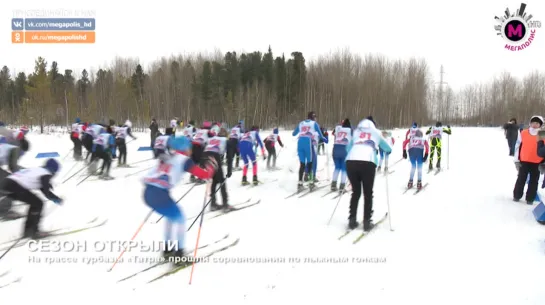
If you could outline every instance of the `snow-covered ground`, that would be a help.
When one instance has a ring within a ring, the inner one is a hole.
[[[56,180],[56,192],[66,199],[63,208],[47,201],[42,228],[46,230],[85,223],[98,216],[108,221],[105,226],[53,240],[87,242],[89,252],[36,253],[25,246],[14,249],[0,260],[0,275],[0,286],[20,277],[19,282],[0,289],[1,304],[23,304],[37,300],[47,303],[143,302],[147,301],[195,304],[212,304],[215,300],[228,304],[326,304],[347,302],[365,304],[545,304],[541,273],[545,262],[544,228],[533,219],[532,206],[511,201],[516,174],[502,130],[493,128],[454,128],[452,137],[443,144],[443,172],[437,175],[424,173],[424,182],[430,185],[416,197],[413,190],[403,194],[411,167],[408,161],[398,162],[388,180],[392,232],[387,221],[356,245],[351,244],[358,234],[354,232],[338,241],[347,224],[349,195],[343,196],[329,226],[328,221],[337,203],[333,196],[321,197],[329,188],[301,198],[283,199],[295,191],[297,182],[296,142],[289,131],[280,134],[286,146],[280,153],[277,164],[282,171],[266,172],[264,160],[259,162],[259,179],[265,183],[257,187],[240,187],[241,172],[235,172],[227,183],[231,203],[261,199],[260,205],[213,219],[205,219],[201,229],[200,244],[206,244],[228,234],[241,239],[238,245],[214,256],[242,260],[250,258],[268,260],[268,263],[246,262],[223,263],[218,261],[195,265],[192,284],[188,285],[191,267],[150,284],[144,284],[158,274],[157,270],[142,274],[122,283],[116,281],[150,265],[127,261],[132,257],[158,258],[159,253],[140,253],[133,251],[124,254],[124,261],[108,272],[120,250],[96,252],[93,246],[96,241],[129,241],[149,212],[142,199],[141,175],[125,176],[151,166],[153,161],[142,162],[128,169],[112,168],[113,181],[102,181],[91,178],[76,186],[86,175],[85,171],[62,184],[65,179],[81,168],[67,157]],[[39,166],[45,159],[34,159],[38,152],[58,151],[62,160],[72,146],[67,134],[38,135],[30,133],[31,150],[21,161],[22,166]],[[194,188],[182,202],[186,218],[196,217],[202,207],[206,187],[202,185]],[[135,239],[147,243],[163,239],[164,222],[155,223],[159,216],[153,213]],[[378,176],[375,183],[374,217],[377,221],[387,210],[386,177]],[[138,134],[138,140],[128,144],[128,163],[150,159],[151,152],[138,152],[137,147],[149,145],[149,134]],[[0,243],[15,238],[22,230],[23,220],[0,223]],[[330,179],[334,164],[325,156],[319,156],[318,179]],[[401,159],[402,129],[394,132],[397,139],[390,163]],[[198,221],[187,235],[187,248],[194,248],[199,228]],[[192,186],[182,184],[172,192],[176,200]],[[45,258],[71,259],[79,262],[45,263]],[[95,258],[103,263],[83,264],[83,258]],[[363,204],[357,213],[361,222]]]

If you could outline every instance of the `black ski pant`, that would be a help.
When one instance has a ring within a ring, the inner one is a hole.
[[[96,148],[95,152],[93,154],[91,159],[91,163],[99,160],[99,159],[103,160],[101,171],[103,174],[105,169],[108,170],[105,172],[109,174],[110,169],[112,160],[112,156],[109,149],[105,150],[102,146],[97,145]]]
[[[539,178],[540,174],[539,169],[539,163],[520,162],[520,167],[517,178],[513,193],[513,198],[518,200],[523,197],[524,189],[529,174],[530,177],[527,190],[525,200],[533,202],[536,197],[537,193]]]
[[[17,200],[30,205],[27,213],[27,217],[24,229],[26,234],[26,232],[34,233],[38,231],[38,227],[41,217],[43,207],[43,203],[41,199],[36,196],[33,192],[23,187],[13,180],[9,179],[5,179],[2,186],[2,191],[8,194],[8,197],[13,200]]]
[[[516,141],[518,139],[507,138],[507,140],[509,148],[509,156],[514,156]]]
[[[126,140],[123,138],[117,138],[116,141],[116,146],[119,151],[118,163],[119,165],[124,164],[126,164],[127,154]]]
[[[11,209],[13,204],[13,201],[8,195],[0,200],[0,218],[8,213]],[[0,168],[0,183],[5,183],[7,179],[6,179],[10,174],[10,173]],[[4,196],[4,194],[0,194],[0,196]]]
[[[348,160],[346,163],[347,176],[352,186],[352,194],[350,202],[349,215],[349,219],[357,220],[357,211],[360,198],[362,194],[362,190],[363,188],[364,202],[364,221],[370,221],[373,213],[373,191],[376,169],[376,164],[372,162]]]
[[[236,155],[235,167],[239,167],[240,157],[240,153],[238,147],[238,140],[234,138],[230,138],[227,143],[227,157],[228,167],[230,164],[232,169],[232,162]]]
[[[204,147],[199,144],[197,144],[193,143],[192,150],[191,158],[193,161],[197,166],[203,166],[201,165],[202,163],[203,153]],[[191,176],[191,180],[195,179],[195,178],[192,174]],[[222,163],[217,163],[220,164]]]
[[[74,159],[76,159],[81,158],[82,154],[82,142],[78,137],[74,137],[70,136],[70,138],[74,145],[73,151],[73,155]]]
[[[202,164],[210,157],[212,157],[217,161],[218,167],[212,179],[212,184],[210,192],[211,200],[211,205],[216,205],[216,190],[219,184],[221,185],[220,189],[223,202],[223,206],[228,204],[228,197],[225,178],[223,170],[221,164],[221,155],[215,152],[207,151],[202,154]]]
[[[272,158],[273,166],[274,167],[276,167],[276,160],[277,158],[276,149],[273,142],[266,142],[265,145],[266,148],[268,153],[267,160],[267,168],[270,168],[270,162]]]
[[[93,154],[92,152],[93,144],[93,138],[92,136],[88,134],[84,134],[82,137],[82,143],[86,150],[87,150],[87,154],[85,158],[86,160],[90,157],[89,156]]]

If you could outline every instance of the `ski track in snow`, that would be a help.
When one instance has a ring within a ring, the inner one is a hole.
[[[104,301],[171,301],[176,298],[192,304],[220,301],[230,304],[326,303],[358,300],[370,304],[543,304],[545,298],[540,274],[545,262],[544,229],[534,219],[531,206],[511,200],[516,173],[502,130],[498,128],[453,128],[453,136],[443,142],[442,172],[435,176],[424,169],[424,183],[429,182],[429,186],[415,197],[412,190],[402,195],[408,180],[410,165],[408,161],[399,162],[388,177],[391,218],[395,231],[390,231],[388,219],[356,245],[351,244],[358,234],[354,232],[338,241],[346,227],[350,193],[344,194],[329,227],[327,223],[338,200],[331,200],[333,194],[321,198],[328,188],[303,197],[284,198],[295,191],[297,171],[296,142],[290,131],[280,132],[285,145],[277,161],[280,171],[266,172],[264,161],[258,157],[260,181],[279,180],[258,187],[240,186],[242,172],[236,170],[227,182],[231,203],[261,199],[260,205],[203,222],[200,246],[229,234],[241,239],[237,246],[213,256],[217,258],[283,258],[285,263],[200,263],[195,266],[192,285],[188,285],[191,267],[151,284],[135,286],[129,281],[117,284],[118,280],[146,267],[152,263],[127,263],[130,257],[158,257],[158,253],[143,253],[135,249],[124,254],[124,261],[107,273],[120,250],[97,252],[93,249],[94,242],[107,240],[126,241],[130,239],[149,211],[142,199],[143,188],[139,180],[145,172],[128,177],[124,176],[151,166],[153,161],[142,162],[129,169],[118,169],[114,160],[111,174],[117,179],[110,181],[99,181],[92,178],[75,187],[86,175],[84,171],[64,184],[60,183],[82,166],[77,166],[67,175],[74,162],[68,156],[55,180],[55,191],[66,199],[63,208],[46,202],[42,227],[46,230],[85,223],[98,216],[109,220],[105,226],[76,234],[58,237],[53,240],[87,242],[88,252],[37,253],[25,246],[15,249],[0,261],[0,274],[11,271],[0,279],[0,287],[20,277],[21,281],[0,289],[0,299],[13,301],[23,298],[51,299],[64,303],[76,297],[88,302]],[[31,150],[20,160],[23,167],[43,165],[44,159],[34,159],[38,152],[58,151],[62,160],[72,146],[66,134],[41,135],[30,133]],[[135,240],[147,243],[163,239],[164,222],[154,223],[160,216],[153,213]],[[196,216],[202,207],[205,185],[195,187],[181,203],[187,219]],[[386,211],[385,176],[376,177],[374,197],[374,219],[379,220]],[[128,144],[128,164],[150,158],[152,152],[137,152],[137,147],[149,145],[149,134],[135,134],[139,139]],[[0,223],[0,243],[20,235],[24,219]],[[305,263],[305,258],[379,258],[380,263]],[[319,180],[331,179],[334,163],[325,156],[319,156]],[[395,130],[396,143],[389,164],[401,159],[402,138],[406,130]],[[195,246],[199,222],[187,233],[186,248],[191,249]],[[45,263],[46,258],[78,258],[78,263]],[[175,201],[192,186],[181,183],[172,193]],[[90,257],[107,259],[103,263],[84,264],[82,260]],[[146,282],[154,277],[142,274],[137,282]],[[362,221],[363,206],[361,202],[357,220]],[[288,263],[288,258],[299,258],[301,263]],[[29,261],[34,257],[42,258],[40,263]],[[22,295],[31,288],[32,295]],[[16,209],[26,213],[25,206]],[[447,158],[451,165],[447,171]]]

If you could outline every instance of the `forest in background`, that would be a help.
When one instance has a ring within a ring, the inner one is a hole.
[[[185,55],[174,56],[158,60],[147,67],[141,66],[136,58],[115,58],[109,67],[85,70],[77,75],[71,70],[59,71],[58,62],[38,57],[32,74],[21,72],[14,76],[7,65],[0,70],[0,119],[7,124],[42,126],[71,124],[76,116],[88,122],[107,122],[113,118],[117,123],[130,119],[135,127],[146,128],[154,117],[163,129],[174,116],[187,123],[192,118],[198,124],[204,120],[220,121],[232,125],[242,118],[247,126],[257,125],[262,128],[281,127],[293,128],[295,124],[305,118],[308,111],[316,111],[320,125],[330,128],[347,116],[354,123],[371,114],[381,128],[405,127],[416,121],[423,125],[433,124],[438,120],[450,125],[499,126],[514,116],[523,123],[534,114],[540,114],[545,104],[545,75],[536,71],[519,80],[506,72],[492,79],[488,83],[470,84],[458,91],[436,85],[425,59],[392,60],[379,55],[361,55],[343,51],[327,54],[308,62],[300,51],[275,57],[270,46],[266,52],[238,53],[234,52]]]

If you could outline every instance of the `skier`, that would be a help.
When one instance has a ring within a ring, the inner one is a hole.
[[[516,118],[512,118],[508,123],[504,124],[503,128],[505,132],[505,135],[509,149],[509,156],[514,156],[515,145],[518,137],[519,132],[519,126],[518,126]]]
[[[317,170],[318,161],[317,156],[317,152],[318,144],[321,139],[317,131],[313,131],[312,142],[312,150],[311,159],[316,161],[312,163],[312,167],[311,171],[312,171],[313,182],[314,184],[318,183],[318,180],[316,176]],[[310,172],[305,172],[304,179],[305,182],[309,181],[309,176],[312,176],[308,173]]]
[[[175,118],[170,121],[170,127],[174,129],[173,130],[174,134],[176,134],[177,127],[180,126],[181,122],[176,116]]]
[[[316,131],[319,137],[327,144],[328,140],[322,134],[319,124],[315,121],[316,115],[314,111],[310,111],[307,116],[307,119],[299,123],[293,132],[292,136],[298,136],[297,149],[300,164],[298,182],[298,191],[303,190],[303,176],[305,172],[312,172],[313,168],[313,162],[318,162],[312,158],[312,139]],[[310,183],[309,188],[314,189],[314,176],[309,177]]]
[[[418,167],[418,176],[417,189],[422,189],[422,168],[423,164],[427,161],[429,150],[429,145],[428,141],[423,138],[423,133],[418,129],[415,134],[410,138],[404,141],[403,146],[403,157],[405,160],[409,156],[410,161],[411,165],[410,179],[407,186],[409,189],[413,187],[413,182],[415,171]]]
[[[415,134],[417,130],[419,130],[418,124],[415,122],[414,121],[410,129],[406,131],[406,136],[405,140],[409,139],[410,138]]]
[[[200,164],[202,157],[203,150],[206,146],[208,139],[208,134],[212,126],[209,121],[204,121],[201,129],[198,129],[193,138],[192,143],[192,153],[191,157],[195,164]],[[190,178],[190,182],[194,183],[193,182],[201,184],[205,182],[202,180],[195,179],[195,176],[191,175]]]
[[[0,169],[0,181],[4,180],[11,174],[23,169],[23,168],[17,164],[20,158],[29,148],[29,143],[25,137],[18,140],[13,137],[14,132],[9,130],[4,127],[0,127],[0,153],[0,165],[8,165],[9,172],[1,168]],[[0,217],[5,220],[15,220],[25,216],[11,210],[14,201],[9,197],[5,197],[0,200]]]
[[[119,149],[119,156],[118,167],[127,167],[126,161],[127,157],[126,137],[129,136],[136,141],[137,138],[132,134],[131,130],[132,124],[130,120],[127,120],[123,126],[117,128],[116,137],[115,141],[116,145]]]
[[[94,146],[94,140],[99,136],[103,129],[103,126],[102,126],[98,124],[90,123],[86,129],[84,134],[82,137],[82,143],[85,148],[86,148],[87,152],[85,159],[86,160],[93,154]]]
[[[335,167],[333,174],[331,186],[331,191],[337,191],[337,180],[340,173],[341,175],[341,181],[338,189],[342,192],[345,187],[347,179],[346,165],[345,160],[347,156],[347,145],[351,142],[352,138],[352,130],[350,120],[347,118],[342,121],[342,125],[337,125],[335,129],[332,133],[334,136],[333,156],[333,160]]]
[[[282,148],[284,147],[284,146],[280,138],[278,128],[274,128],[273,133],[266,138],[264,142],[268,154],[267,161],[267,169],[269,170],[276,169],[276,162],[277,156],[276,151],[275,144],[277,141]],[[273,163],[272,168],[271,168],[270,164],[271,158]]]
[[[194,136],[197,130],[194,126],[195,124],[196,123],[192,120],[190,120],[188,126],[187,124],[183,130],[183,135],[187,137],[187,138],[191,140]]]
[[[518,173],[518,175],[514,189],[513,194],[514,201],[518,201],[522,198],[527,179],[529,178],[528,187],[526,193],[526,200],[527,204],[532,205],[536,197],[539,179],[539,164],[545,160],[538,155],[538,131],[543,125],[543,118],[540,116],[534,116],[531,118],[529,128],[524,130],[520,133],[515,146],[515,152],[514,157],[515,163]]]
[[[213,177],[210,194],[211,198],[211,205],[210,210],[213,211],[223,208],[225,212],[233,209],[228,203],[228,197],[226,183],[222,167],[218,166]],[[209,139],[204,150],[203,157],[206,160],[210,158],[214,159],[218,165],[221,164],[221,156],[225,153],[227,142],[227,131],[223,128],[221,128],[217,135],[214,129],[209,132]],[[220,184],[221,194],[223,202],[222,206],[218,205],[216,201],[216,189],[219,183]]]
[[[171,235],[174,229],[177,246],[174,251],[169,251],[165,248],[164,257],[174,256],[182,259],[185,255],[184,251],[185,237],[185,215],[172,198],[170,192],[173,187],[182,180],[184,172],[188,172],[202,179],[210,179],[218,168],[218,164],[214,158],[208,158],[206,166],[206,170],[202,168],[190,158],[192,145],[190,140],[183,136],[179,136],[172,139],[170,147],[174,152],[168,154],[168,158],[159,161],[148,173],[143,180],[145,187],[143,197],[146,204],[156,212],[166,217],[165,242],[167,243],[172,241]]]
[[[89,169],[89,174],[93,174],[96,172],[97,168],[98,159],[102,159],[103,161],[101,169],[97,174],[100,179],[109,180],[113,179],[109,174],[112,160],[112,156],[111,152],[113,148],[115,141],[114,137],[112,135],[112,129],[108,126],[106,130],[102,127],[99,134],[93,142],[93,154],[90,162]]]
[[[383,171],[388,172],[388,162],[390,154],[391,153],[386,153],[381,149],[379,149],[380,159],[379,165],[377,169],[378,172],[380,172],[384,161],[385,161],[385,166]],[[387,141],[389,145],[393,148],[395,141],[391,134],[391,132],[386,131],[382,131],[382,135]]]
[[[70,138],[74,145],[73,152],[73,156],[76,161],[80,161],[82,158],[82,141],[80,140],[80,136],[82,132],[82,126],[80,118],[76,118],[74,122],[71,127],[71,129]]]
[[[239,146],[241,157],[244,163],[242,181],[242,185],[248,185],[247,176],[249,161],[253,162],[252,163],[253,177],[253,184],[256,185],[258,184],[258,180],[257,173],[258,167],[256,159],[256,155],[253,149],[254,143],[257,143],[261,149],[262,155],[265,161],[266,157],[264,150],[264,147],[259,135],[258,127],[254,125],[250,131],[244,133],[241,137],[239,144]]]
[[[60,165],[55,159],[48,159],[43,167],[24,169],[8,176],[5,180],[2,186],[2,190],[11,200],[15,200],[23,202],[29,205],[26,222],[24,228],[24,233],[23,238],[40,239],[48,236],[49,234],[40,230],[39,225],[41,218],[41,214],[44,202],[31,191],[40,189],[46,198],[57,204],[61,204],[63,200],[51,192],[52,187],[51,182],[52,177],[58,172]]]
[[[158,136],[155,140],[153,147],[154,153],[154,158],[156,159],[163,155],[167,152],[170,142],[174,137],[174,133],[172,127],[171,129],[170,127],[165,129],[165,135]]]
[[[232,128],[230,133],[229,138],[227,145],[227,155],[228,167],[227,178],[231,177],[232,173],[232,161],[236,155],[235,168],[239,170],[240,152],[238,144],[244,131],[242,126],[244,121],[240,120],[237,125]],[[231,162],[231,164],[228,163]]]
[[[153,150],[156,138],[159,136],[159,127],[154,117],[149,127],[150,131],[151,143],[150,145]]]
[[[444,129],[441,122],[437,122],[435,127],[431,126],[425,134],[429,136],[431,144],[431,150],[429,160],[429,171],[433,170],[433,160],[434,152],[437,151],[437,162],[436,166],[438,171],[440,170],[441,156],[442,136],[443,132],[451,136],[451,130],[449,125]]]
[[[346,166],[348,177],[352,186],[352,195],[350,203],[349,216],[349,228],[354,229],[359,225],[357,221],[357,212],[359,200],[361,196],[363,187],[364,203],[364,231],[369,231],[375,226],[372,222],[373,206],[373,189],[376,172],[377,161],[377,151],[380,147],[387,153],[391,153],[391,148],[387,142],[376,128],[375,123],[371,116],[360,122],[354,132],[351,140],[348,145],[347,151]]]

